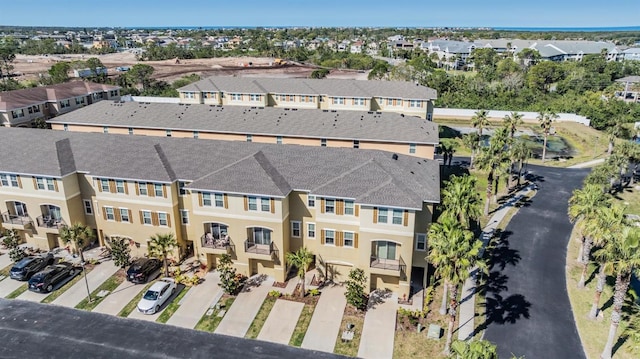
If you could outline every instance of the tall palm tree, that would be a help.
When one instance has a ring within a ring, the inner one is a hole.
[[[443,211],[441,215],[456,217],[463,227],[468,229],[471,221],[477,220],[481,213],[481,201],[480,194],[476,191],[477,177],[468,175],[460,176],[453,175],[450,180],[445,182],[445,185],[441,193],[441,200]]]
[[[451,139],[446,139],[446,138],[441,140],[440,145],[440,149],[443,155],[443,164],[449,166],[451,166],[452,158],[453,160],[453,155],[455,152],[457,143]]]
[[[427,259],[435,268],[435,274],[444,281],[449,288],[449,305],[448,312],[449,320],[444,352],[449,354],[457,312],[458,300],[458,288],[470,275],[470,271],[476,267],[480,270],[486,271],[486,265],[479,256],[480,251],[483,245],[481,240],[475,239],[472,232],[463,228],[457,220],[450,216],[441,216],[439,222],[432,225],[429,232],[429,253]]]
[[[76,223],[71,226],[64,226],[60,229],[59,234],[60,239],[66,244],[71,243],[75,247],[75,251],[79,253],[81,261],[84,262],[83,247],[94,239],[95,239],[94,233],[92,229],[80,223]]]
[[[615,124],[607,129],[608,146],[607,155],[611,155],[613,151],[616,138],[617,138],[624,135],[624,128],[621,120],[615,120]]]
[[[488,147],[484,147],[480,152],[476,160],[476,166],[480,169],[487,172],[487,180],[486,201],[484,211],[485,216],[489,214],[489,207],[492,195],[492,191],[495,174],[508,164],[509,161],[508,154],[504,149],[507,139],[504,135],[506,132],[498,130],[491,139]]]
[[[169,276],[168,264],[168,260],[167,256],[169,252],[173,250],[177,245],[177,241],[173,233],[167,233],[165,234],[156,234],[151,236],[149,244],[149,256],[160,259],[163,261],[165,276]]]
[[[635,226],[625,226],[621,234],[614,237],[611,244],[602,248],[602,251],[609,252],[606,256],[615,259],[606,263],[605,271],[616,275],[616,279],[614,287],[613,304],[613,310],[611,314],[611,323],[607,342],[601,356],[604,359],[610,359],[612,355],[612,350],[616,334],[622,315],[622,309],[633,274],[638,272],[640,265],[640,228]]]
[[[514,138],[517,127],[523,123],[522,119],[523,115],[517,112],[511,112],[510,114],[505,116],[503,120],[503,125],[509,133],[509,150],[511,154],[511,162],[508,175],[509,175],[508,187],[511,187],[511,178],[513,174],[513,170],[515,162],[516,161],[513,155]]]
[[[469,168],[472,169],[474,168],[474,158],[477,151],[480,146],[479,147],[480,139],[480,138],[477,132],[473,132],[463,135],[462,140],[464,145],[471,151],[470,162]]]
[[[521,182],[522,170],[525,162],[531,155],[531,151],[523,140],[516,140],[512,145],[510,153],[510,157],[514,160],[518,162],[518,168],[517,185],[519,186]]]
[[[309,266],[313,260],[313,254],[308,250],[304,247],[300,247],[296,252],[290,252],[286,254],[286,260],[289,265],[297,267],[297,275],[300,280],[300,296],[304,298],[305,292],[305,275],[307,271]]]
[[[471,119],[471,123],[474,128],[477,128],[478,132],[478,141],[482,141],[483,130],[488,127],[490,123],[488,119],[488,111],[483,109],[484,110],[480,110],[476,111],[474,115]]]
[[[553,121],[558,118],[558,115],[552,112],[542,111],[544,112],[540,112],[537,118],[540,124],[543,131],[544,138],[543,147],[542,162],[545,162],[546,156],[547,141],[549,136]]]
[[[640,159],[640,144],[634,142],[624,141],[618,145],[616,152],[627,159],[628,163],[635,163],[637,164]],[[633,173],[630,179],[630,184],[633,185],[635,172],[635,166]],[[622,169],[626,172],[626,168]]]
[[[596,214],[596,210],[600,207],[608,207],[610,203],[610,199],[609,195],[603,192],[600,186],[593,184],[585,184],[582,189],[575,189],[569,201],[568,213],[571,221],[576,222],[591,218]],[[591,238],[587,238],[582,230],[582,238],[581,245],[577,261],[584,264],[583,275],[579,284],[580,287],[584,285],[585,273],[587,269],[587,265],[592,243]],[[584,228],[581,225],[580,229]]]

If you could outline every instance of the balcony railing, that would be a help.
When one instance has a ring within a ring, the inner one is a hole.
[[[278,251],[273,242],[269,244],[259,244],[254,242],[247,239],[244,244],[246,254],[247,253],[253,253],[257,254],[277,256]]]
[[[372,255],[370,262],[370,267],[373,268],[388,270],[394,271],[398,271],[402,273],[406,272],[406,264],[401,256],[399,256],[399,259],[395,260],[390,259],[382,258]]]
[[[228,237],[224,238],[216,239],[211,236],[207,236],[207,233],[201,237],[202,248],[207,248],[235,251],[235,246],[232,240]]]
[[[38,227],[59,229],[66,225],[66,224],[63,219],[59,219],[53,218],[46,216],[40,216],[36,218],[36,220]]]
[[[10,214],[9,212],[4,212],[2,215],[3,222],[5,223],[25,226],[31,224],[32,222],[31,218],[27,216],[22,216]]]

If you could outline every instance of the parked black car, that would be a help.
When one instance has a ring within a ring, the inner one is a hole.
[[[29,280],[31,276],[40,271],[48,265],[52,265],[54,262],[53,254],[49,253],[42,256],[32,256],[26,257],[17,262],[10,270],[10,277],[13,279],[23,281]]]
[[[52,265],[48,266],[43,270],[33,275],[28,283],[28,289],[35,292],[48,293],[52,291],[54,287],[62,281],[71,278],[80,273],[81,269],[74,266],[68,263],[62,263],[60,264]]]
[[[139,258],[133,262],[127,271],[127,280],[134,283],[146,283],[150,277],[161,269],[162,263],[158,259],[150,258]]]

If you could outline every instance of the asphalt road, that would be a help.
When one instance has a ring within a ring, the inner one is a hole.
[[[56,306],[15,300],[0,300],[0,358],[63,358],[67,359],[106,358],[280,358],[339,358],[340,356],[254,340],[230,337],[150,322],[122,318]]]
[[[589,169],[576,170],[532,166],[528,167],[536,179],[539,190],[529,203],[525,203],[507,226],[496,249],[492,254],[492,265],[487,286],[481,289],[486,292],[487,300],[486,314],[487,318],[485,338],[497,345],[500,358],[520,357],[553,359],[558,358],[585,358],[580,339],[575,324],[566,288],[565,272],[567,247],[572,228],[567,215],[568,200],[573,190],[580,187]]]

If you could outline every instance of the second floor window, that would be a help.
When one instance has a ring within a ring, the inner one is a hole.
[[[354,232],[343,232],[343,246],[348,247],[353,247],[354,245]]]
[[[151,212],[149,211],[142,211],[142,220],[143,224],[147,225],[151,225],[152,223],[152,219]]]
[[[335,213],[335,199],[325,199],[325,209],[324,207],[325,213]]]
[[[291,236],[295,238],[300,238],[301,236],[301,222],[299,221],[291,221]]]
[[[120,217],[122,222],[131,222],[130,219],[129,214],[129,210],[125,208],[121,208],[119,209],[120,213]]]
[[[315,236],[316,230],[315,223],[307,223],[307,237],[310,238],[314,238],[315,240]]]
[[[315,202],[316,198],[315,195],[308,195],[308,207],[315,207]]]
[[[114,221],[115,219],[114,209],[111,207],[104,207],[105,213],[105,218],[110,221]]]
[[[168,217],[167,213],[163,212],[158,212],[158,221],[160,226],[168,226]]]
[[[334,245],[335,243],[335,231],[333,230],[325,230],[324,241],[325,244],[330,245]]]

